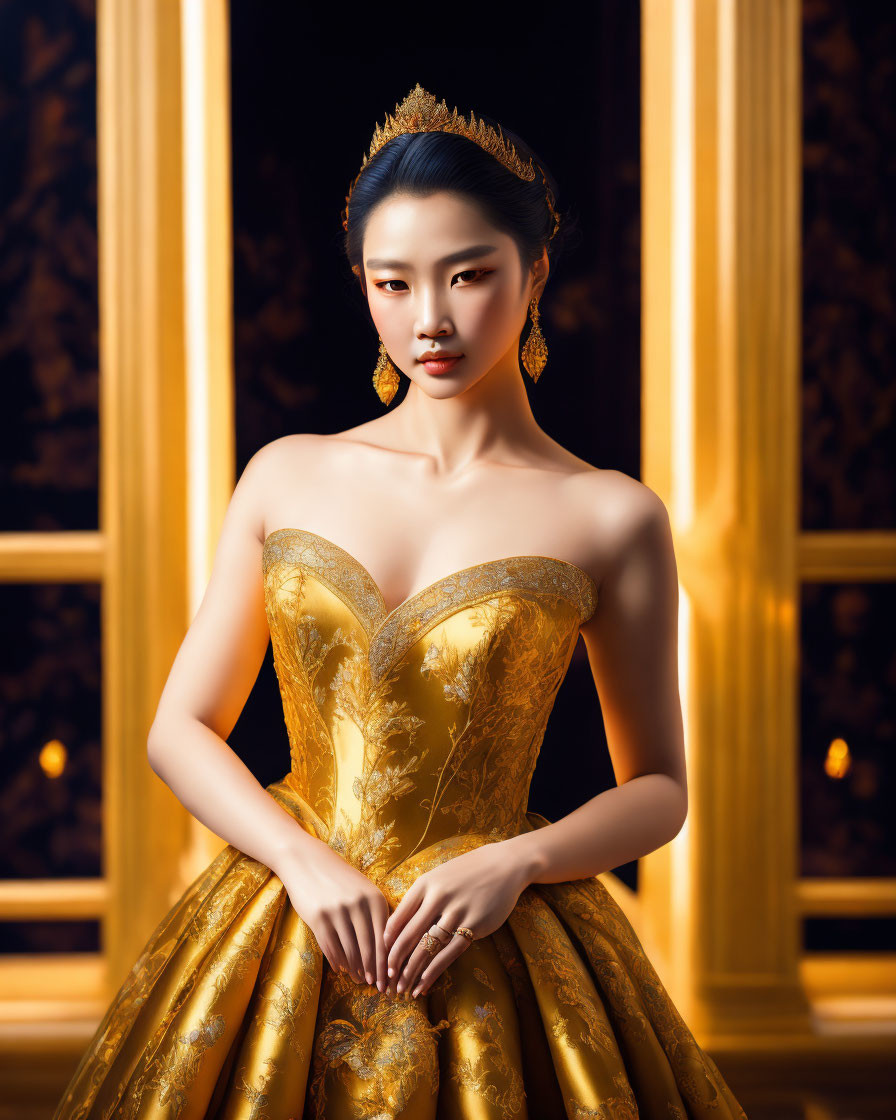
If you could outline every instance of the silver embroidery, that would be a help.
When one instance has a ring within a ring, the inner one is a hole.
[[[279,562],[307,567],[358,616],[370,640],[369,657],[372,681],[379,683],[391,665],[402,656],[426,629],[462,606],[471,606],[499,593],[518,591],[564,599],[575,607],[582,625],[590,619],[597,605],[597,585],[590,575],[571,562],[543,555],[524,555],[485,561],[441,578],[388,611],[378,586],[363,564],[340,546],[309,530],[287,527],[272,531],[264,542],[263,567],[265,575],[273,564]]]
[[[281,562],[307,567],[355,613],[360,612],[360,619],[366,631],[370,634],[383,613],[382,598],[374,581],[364,567],[339,546],[313,533],[296,529],[284,528],[271,532],[263,544],[263,571],[265,575],[274,563]]]

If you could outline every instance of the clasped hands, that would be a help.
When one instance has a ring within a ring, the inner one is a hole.
[[[378,886],[322,842],[319,857],[278,871],[297,912],[310,927],[332,968],[345,971],[360,983],[375,984],[382,993],[424,995],[443,971],[469,947],[470,939],[453,931],[466,926],[477,940],[495,931],[508,919],[523,889],[529,884],[528,868],[505,840],[484,845],[454,857],[418,876],[390,915],[388,901]],[[444,945],[438,952],[427,951],[421,940],[428,931]]]
[[[475,940],[494,932],[507,920],[528,881],[520,866],[508,858],[503,842],[487,844],[455,857],[420,875],[407,891],[385,924],[384,941],[388,953],[387,976],[397,992],[409,991],[413,997],[425,994],[446,968],[468,948],[471,939],[453,932],[460,927],[469,928]],[[435,955],[427,950],[420,939],[429,931],[444,945]]]

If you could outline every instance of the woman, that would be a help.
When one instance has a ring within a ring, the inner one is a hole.
[[[520,336],[531,313],[522,366],[536,379],[547,360],[537,307],[563,227],[548,175],[529,148],[488,121],[460,118],[417,85],[375,137],[346,200],[346,251],[381,339],[373,385],[388,405],[403,371],[411,381],[402,404],[369,423],[329,436],[298,434],[268,443],[247,465],[228,508],[207,592],[172,667],[148,740],[150,764],[188,809],[230,844],[186,891],[156,930],[110,1007],[55,1116],[72,1117],[563,1117],[744,1117],[743,1111],[676,1011],[625,917],[595,876],[671,841],[687,816],[687,792],[676,656],[677,580],[667,512],[652,490],[618,472],[598,469],[559,446],[533,420],[520,369]],[[554,824],[527,810],[527,794],[547,719],[581,632],[598,687],[618,784]],[[264,790],[226,744],[271,639],[292,751],[290,773]]]

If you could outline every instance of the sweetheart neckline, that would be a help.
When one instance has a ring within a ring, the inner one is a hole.
[[[481,561],[442,576],[409,596],[392,609],[388,609],[381,588],[367,567],[349,551],[323,535],[304,528],[285,526],[271,531],[265,536],[262,546],[264,552],[272,538],[282,533],[299,533],[323,542],[343,555],[364,574],[376,594],[382,609],[383,616],[376,630],[382,630],[391,619],[441,585],[476,569],[486,569],[515,560],[542,560],[558,564],[575,572],[587,581],[593,592],[595,605],[598,598],[598,585],[592,576],[578,565],[570,561],[545,554],[518,554]]]

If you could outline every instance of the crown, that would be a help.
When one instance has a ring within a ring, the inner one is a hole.
[[[450,113],[444,100],[439,101],[418,83],[397,107],[394,115],[387,114],[383,127],[376,125],[369,151],[364,157],[360,168],[350,186],[343,215],[343,228],[347,230],[349,201],[354,185],[368,163],[386,144],[401,134],[440,131],[463,136],[477,144],[520,178],[527,181],[534,181],[536,173],[531,159],[523,160],[511,142],[505,139],[499,127],[497,131],[483,121],[476,120],[471,110],[469,122],[454,109]],[[553,237],[559,226],[559,218],[554,208],[553,195],[541,170],[546,192],[546,201],[554,220]]]

